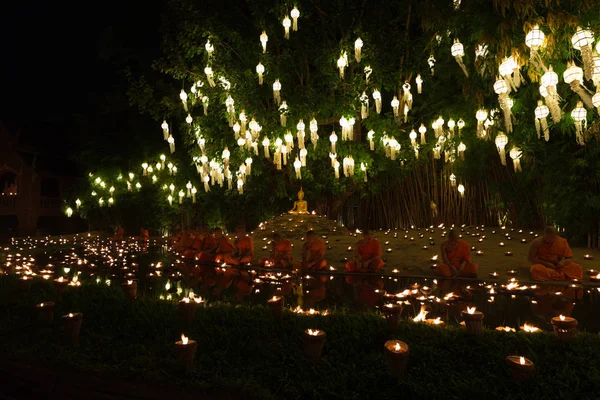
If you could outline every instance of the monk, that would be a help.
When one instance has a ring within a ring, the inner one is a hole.
[[[442,263],[437,265],[437,273],[444,277],[455,277],[459,276],[464,277],[476,277],[476,274],[478,266],[472,262],[470,251],[470,245],[463,240],[459,240],[457,235],[454,230],[450,230],[447,237],[447,240],[441,244],[441,251]]]
[[[259,263],[265,266],[276,268],[281,268],[285,269],[290,267],[292,264],[292,245],[290,241],[282,237],[282,235],[278,233],[273,233],[272,237],[271,248],[271,254],[270,258],[261,258]]]
[[[122,241],[124,236],[124,230],[120,224],[117,224],[117,225],[115,229],[115,233],[113,237],[113,241]]]
[[[149,238],[149,231],[146,229],[142,227],[140,230],[140,236],[139,238],[143,245],[144,244],[148,244]]]
[[[556,280],[581,279],[583,274],[581,266],[573,262],[573,256],[567,240],[559,236],[554,228],[549,226],[545,228],[543,236],[537,238],[533,240],[530,248],[528,260],[532,265],[530,269],[533,280],[541,281]]]
[[[354,247],[354,261],[351,261],[346,264],[346,270],[350,272],[374,272],[380,270],[384,265],[382,258],[382,250],[380,242],[373,237],[369,229],[365,229],[362,234],[363,239],[357,242]]]
[[[214,261],[218,263],[223,263],[224,261],[225,255],[230,255],[235,252],[235,247],[227,237],[223,233],[221,228],[215,228],[213,231],[213,235],[215,239],[216,245],[214,251],[215,254]]]
[[[233,265],[237,265],[249,263],[252,263],[254,259],[254,244],[252,238],[246,234],[245,226],[239,226],[236,230],[237,239],[235,243],[235,250],[231,253],[226,253],[223,255],[223,259],[226,264]]]
[[[201,244],[197,252],[195,257],[198,261],[207,263],[214,262],[215,257],[217,248],[217,243],[214,234],[214,229],[212,233],[206,228],[202,228],[201,234],[203,237],[201,243],[196,243],[196,245]]]
[[[317,271],[321,270],[327,266],[327,263],[325,259],[325,252],[326,250],[325,243],[318,238],[314,231],[311,230],[306,233],[305,242],[302,248],[302,261],[295,264],[295,268],[304,271]]]

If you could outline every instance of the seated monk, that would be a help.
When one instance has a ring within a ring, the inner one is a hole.
[[[554,280],[582,279],[582,267],[572,261],[573,256],[567,240],[557,235],[556,230],[552,227],[545,227],[543,236],[537,238],[532,241],[528,259],[532,265],[530,269],[533,280],[541,281]]]
[[[304,271],[316,271],[321,270],[327,266],[327,263],[324,256],[326,250],[325,243],[318,238],[313,230],[307,232],[305,238],[305,242],[302,248],[302,261],[294,265],[295,268]]]
[[[292,245],[290,241],[283,238],[279,233],[275,233],[272,235],[271,250],[271,254],[270,258],[262,258],[259,260],[259,264],[269,267],[278,268],[289,268],[292,264]]]
[[[450,230],[447,237],[447,240],[441,244],[441,251],[442,263],[437,265],[437,272],[444,277],[454,277],[458,276],[465,277],[476,277],[477,265],[472,262],[469,244],[462,240],[459,240],[456,234],[453,230]]]
[[[226,264],[233,265],[237,265],[249,263],[252,263],[254,259],[254,244],[252,238],[248,235],[246,233],[245,227],[241,226],[236,229],[237,240],[235,244],[235,249],[233,253],[223,253],[223,260]]]
[[[214,236],[214,232],[209,232],[207,228],[202,228],[202,235],[203,237],[198,250],[195,257],[197,261],[210,263],[214,262],[215,256],[216,256],[217,244],[216,240]]]
[[[231,242],[222,232],[222,228],[214,228],[213,233],[216,244],[214,250],[214,261],[218,263],[223,263],[225,255],[231,255],[235,250],[235,246]]]
[[[380,242],[373,237],[369,229],[365,229],[362,234],[363,235],[363,239],[357,242],[354,248],[354,261],[351,261],[346,264],[346,270],[350,272],[372,272],[380,270],[384,265],[382,258],[382,250]]]
[[[120,224],[117,224],[116,228],[115,229],[115,233],[113,237],[113,241],[122,241],[124,236],[124,230]]]

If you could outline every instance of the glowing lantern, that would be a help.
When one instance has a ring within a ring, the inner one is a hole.
[[[159,157],[161,161],[161,168],[164,169],[165,167],[166,156],[163,154]],[[129,178],[132,179],[132,177]]]
[[[420,136],[420,143],[421,145],[425,145],[426,143],[426,130],[427,130],[423,123],[421,124],[418,130],[419,130]]]
[[[205,45],[205,48],[209,56],[210,57],[214,51],[214,46],[210,43],[210,39],[209,41],[208,39]]]
[[[517,147],[512,147],[509,153],[510,156],[513,161],[513,164],[515,172],[522,172],[522,168],[521,165],[520,160],[522,156],[522,151]]]
[[[418,74],[415,80],[415,81],[417,85],[417,90],[418,94],[422,94],[422,86],[423,80],[420,74]]]
[[[455,39],[453,44],[451,48],[451,53],[454,58],[461,68],[466,76],[469,77],[468,72],[462,58],[464,55],[464,46],[457,40],[459,39]],[[433,67],[432,69],[432,75],[433,73]]]
[[[267,137],[265,137],[262,142],[262,144],[264,147],[264,154],[265,158],[270,158],[269,148],[270,142],[269,138]]]
[[[508,133],[512,132],[512,127],[511,114],[508,95],[508,88],[505,79],[498,79],[494,84],[494,91],[498,94],[500,106],[504,113],[505,126]]]
[[[486,110],[484,109],[480,109],[476,112],[477,126],[477,135],[480,139],[486,136],[484,128],[484,121],[486,121],[488,114]]]
[[[447,124],[449,129],[449,133],[448,138],[451,139],[453,138],[455,131],[456,122],[451,118],[450,118]]]
[[[256,71],[258,75],[259,81],[259,85],[262,85],[263,83],[263,75],[265,71],[265,68],[260,61],[256,67]]]
[[[294,146],[293,135],[288,131],[284,136],[284,137],[286,144],[287,152],[290,153]]]
[[[188,113],[187,118],[186,116],[186,121],[188,124],[192,124],[193,120],[192,116],[190,116],[192,115]]]
[[[461,198],[464,198],[465,188],[463,184],[459,184],[457,189],[459,193]]]
[[[364,69],[365,79],[366,83],[368,83],[369,79],[370,76],[372,72],[372,68],[370,66],[366,66]]]
[[[403,93],[402,102],[404,106],[403,109],[404,121],[406,124],[407,120],[407,116],[408,112],[412,107],[412,103],[413,99],[411,91],[410,93],[411,85],[407,82],[405,82],[402,87],[403,91]]]
[[[535,124],[538,137],[539,140],[541,136],[540,129],[541,126],[541,131],[543,131],[545,140],[548,141],[549,139],[549,130],[547,122],[547,119],[546,119],[550,112],[547,106],[543,104],[542,100],[538,100],[538,106],[535,110]]]
[[[339,179],[340,176],[339,171],[340,164],[339,161],[335,160],[333,163],[333,167],[335,172],[335,178],[338,179]]]
[[[502,165],[506,166],[507,165],[506,160],[505,145],[506,146],[508,142],[508,138],[503,132],[499,132],[495,139],[495,143],[499,153]]]
[[[305,134],[305,125],[302,119],[301,118],[297,124],[297,136],[299,148],[302,149],[304,148]]]
[[[550,65],[547,72],[543,75],[541,79],[541,83],[540,92],[546,99],[546,103],[549,108],[554,123],[558,123],[562,116],[562,111],[561,111],[558,99],[559,99],[556,89],[556,86],[558,82],[558,76],[553,70],[552,66]],[[546,95],[544,96],[544,92],[542,90],[542,86],[545,90]]]
[[[449,177],[450,182],[452,187],[456,187],[456,176],[453,174],[452,173]]]
[[[593,108],[591,97],[587,94],[585,90],[582,86],[583,76],[583,70],[579,67],[572,63],[567,63],[568,68],[564,71],[563,76],[565,83],[568,83],[573,91],[578,94],[581,99],[585,104],[587,108]]]
[[[288,106],[286,102],[287,101],[283,101],[279,107],[280,119],[280,123],[282,127],[285,127],[287,123],[287,118]]]
[[[347,52],[342,52],[337,62],[337,66],[339,70],[339,75],[341,79],[344,79],[344,72],[347,65],[348,64],[347,59]]]
[[[73,214],[73,211],[71,207],[68,207],[65,211],[65,213],[69,219]]]
[[[597,89],[597,91],[592,98],[593,107],[594,105],[597,109],[600,114],[600,84]]]
[[[278,106],[279,106],[281,102],[281,98],[280,94],[281,88],[282,87],[280,82],[278,78],[273,84],[273,95],[274,99]]]
[[[576,32],[573,36],[571,40],[574,48],[581,51],[582,57],[584,62],[585,76],[587,80],[591,79],[594,68],[592,53],[592,45],[594,41],[594,35],[592,31],[588,29],[585,30],[580,27],[578,27]]]
[[[434,74],[434,69],[436,61],[432,53],[427,60],[430,67],[431,73],[433,76]]]
[[[263,51],[263,53],[266,53],[266,48],[268,40],[268,37],[265,31],[264,30],[260,36],[260,41],[262,45]]]
[[[145,162],[141,165],[143,169],[143,176],[147,176],[148,163]],[[98,177],[97,180],[99,179]]]
[[[539,48],[543,45],[545,38],[544,33],[540,30],[538,25],[535,25],[531,31],[526,35],[525,41],[526,45],[530,48],[530,60],[536,67],[539,70],[545,69],[542,61],[538,53]]]
[[[222,157],[225,169],[229,167],[229,161],[231,153],[230,152],[226,146],[222,153]]]
[[[80,199],[76,199],[75,203],[76,205],[76,209],[79,209],[82,203]]]
[[[168,201],[171,206],[173,202],[173,197],[172,195],[168,195],[167,198]]]
[[[363,92],[359,99],[361,104],[361,119],[365,119],[368,118],[369,114],[369,100],[368,96],[363,90]]]
[[[281,153],[283,157],[283,165],[287,165],[287,156],[288,150],[286,146],[283,146],[281,149]]]
[[[370,149],[372,151],[374,151],[374,136],[375,132],[372,130],[371,130],[367,133],[367,137],[369,141]]]
[[[521,77],[518,65],[515,60],[512,56],[504,59],[504,61],[500,64],[499,68],[499,72],[502,77],[508,85],[507,92],[511,92],[511,89],[516,91],[520,84]]]
[[[361,171],[363,171],[364,175],[364,182],[366,182],[368,181],[367,170],[367,165],[366,167],[365,163],[361,163]]]
[[[462,142],[461,141],[457,148],[459,155],[462,160],[464,160],[464,153],[466,149],[466,145]]]
[[[184,108],[187,113],[188,110],[188,106],[187,104],[188,96],[184,90],[183,88],[180,93],[180,98],[182,102]]]
[[[373,97],[375,101],[376,108],[376,112],[379,114],[381,113],[382,103],[381,93],[376,89],[375,89],[373,93]]]
[[[162,131],[163,129],[163,134],[164,140],[167,140],[169,135],[169,128],[168,124],[165,119],[161,125]]]
[[[204,72],[206,76],[210,86],[213,87],[217,86],[216,85],[216,84],[213,78],[214,78],[213,71],[211,67],[207,66],[204,68]]]
[[[169,144],[170,152],[173,153],[175,152],[175,141],[172,135],[170,134],[167,140],[168,144]]]
[[[192,187],[191,192],[192,197],[192,201],[195,205],[196,201],[196,197],[197,189],[194,187]]]
[[[243,195],[243,187],[244,183],[243,181],[239,176],[237,182],[238,193],[241,195]]]
[[[331,145],[331,153],[336,154],[336,143],[338,139],[337,135],[335,133],[333,130],[329,138]]]
[[[300,15],[300,13],[296,6],[294,7],[290,13],[291,16],[293,21],[293,25],[292,27],[293,31],[298,31],[298,19]]]
[[[413,128],[409,134],[409,137],[411,141],[411,144],[413,148],[416,146],[417,146],[416,140],[417,138],[417,134]]]
[[[207,115],[208,106],[209,102],[209,100],[208,96],[203,96],[201,100],[203,104],[203,109],[204,115]]]
[[[396,120],[397,119],[399,115],[399,105],[400,103],[396,96],[395,95],[392,101],[391,100],[391,105],[393,109],[393,113]]]
[[[296,177],[296,179],[302,179],[301,174],[301,168],[302,164],[300,160],[297,158],[296,158],[293,164],[295,169]]]
[[[254,160],[250,157],[249,157],[245,159],[246,169],[246,175],[250,175],[251,173],[251,168],[253,161]]]
[[[284,39],[289,39],[289,32],[291,25],[291,21],[288,16],[285,16],[282,23],[285,31],[284,37],[286,38]]]
[[[357,38],[354,45],[355,57],[356,61],[360,63],[361,59],[361,50],[363,46],[363,42],[360,37],[358,38]]]
[[[313,149],[316,150],[317,145],[319,138],[317,131],[318,131],[318,124],[317,120],[314,118],[310,121],[311,141],[313,145]]]
[[[574,121],[576,129],[576,140],[579,145],[584,145],[585,143],[583,134],[583,130],[586,126],[586,122],[587,112],[583,106],[582,102],[578,102],[576,108],[570,113]]]

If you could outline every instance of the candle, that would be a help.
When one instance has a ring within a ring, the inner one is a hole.
[[[541,329],[532,325],[525,323],[524,325],[520,327],[520,329],[526,332],[530,333],[534,333],[541,332]]]
[[[58,302],[60,301],[65,290],[69,283],[69,281],[65,279],[61,276],[60,278],[54,280],[53,282],[56,293],[56,301]]]
[[[428,248],[427,244],[426,246],[425,244],[422,248],[423,250],[427,250]]]
[[[388,326],[392,331],[398,328],[400,314],[403,308],[401,304],[388,303],[383,306],[382,310],[386,319]]]
[[[505,359],[513,380],[520,382],[525,381],[529,378],[534,369],[534,363],[528,359],[522,356],[507,356]]]
[[[490,273],[489,276],[492,278],[496,278],[500,275],[496,272],[492,272],[494,273]]]
[[[325,341],[326,337],[326,333],[324,331],[316,329],[306,329],[303,334],[303,339],[306,353],[309,359],[314,362],[318,362],[320,358]]]
[[[177,354],[181,364],[184,369],[188,370],[192,367],[197,349],[198,345],[196,341],[191,340],[182,333],[180,341],[175,341],[175,350]]]
[[[127,300],[133,300],[136,298],[137,294],[137,281],[131,280],[127,280],[126,282],[121,285],[123,292],[124,295]]]
[[[596,282],[600,282],[600,274],[596,274],[598,275],[590,275],[590,281]]]
[[[524,237],[522,240],[521,238],[521,243],[526,244],[527,242],[527,241]]]
[[[577,320],[571,317],[560,315],[560,316],[552,318],[551,323],[553,327],[556,336],[558,340],[563,341],[568,341],[572,340],[576,333],[576,328],[578,324]]]
[[[477,252],[476,250],[476,254],[479,256],[481,256],[485,253],[483,251],[479,250]]]
[[[499,245],[500,247],[504,247],[505,246],[504,242],[500,242]]]
[[[405,343],[401,341],[397,340],[390,340],[384,343],[384,348],[385,348],[388,360],[388,364],[391,372],[395,377],[400,378],[404,375],[408,358],[410,351],[409,346]]]
[[[467,332],[475,336],[481,336],[483,328],[482,322],[484,315],[481,311],[476,311],[476,307],[467,307],[467,310],[461,312],[463,319],[464,319]]]
[[[505,254],[505,256],[511,256],[514,254],[510,251],[506,251]]]
[[[83,314],[81,313],[70,313],[63,316],[62,319],[62,323],[66,342],[72,346],[77,346],[78,344]]]
[[[585,260],[592,260],[593,258],[594,257],[590,254],[585,254],[584,257]]]
[[[32,278],[26,275],[19,279],[19,284],[18,286],[21,291],[25,292],[29,292],[32,284],[33,280]]]
[[[506,326],[499,326],[495,328],[497,331],[508,332],[515,332],[517,331],[513,328]]]
[[[36,305],[38,321],[46,323],[52,322],[54,318],[54,312],[55,302],[44,302]]]
[[[195,319],[196,312],[198,305],[205,304],[201,297],[195,297],[191,300],[188,296],[179,301],[178,307],[181,314],[185,322],[189,324]]]
[[[268,306],[271,313],[275,318],[281,320],[282,318],[283,309],[284,305],[284,301],[283,297],[275,296],[272,297],[272,298],[268,300]]]

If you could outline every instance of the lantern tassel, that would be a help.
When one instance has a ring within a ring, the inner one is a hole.
[[[589,96],[582,86],[580,81],[575,80],[570,83],[571,90],[576,93],[577,93],[580,98],[588,109],[593,109],[594,107],[592,101],[591,96]]]
[[[457,62],[463,71],[466,77],[469,77],[469,75],[465,65],[462,59],[462,56],[455,56],[455,58]],[[432,69],[432,76],[433,74],[433,67]]]

